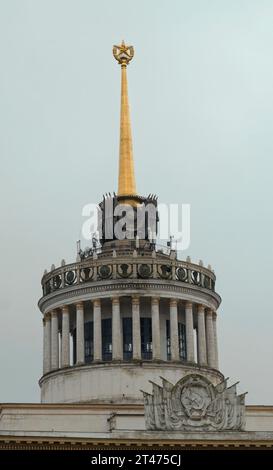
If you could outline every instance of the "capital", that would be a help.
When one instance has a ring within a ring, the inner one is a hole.
[[[139,305],[140,301],[140,299],[139,295],[133,295],[132,298],[132,304],[137,305]]]
[[[94,299],[93,302],[93,306],[96,307],[100,307],[101,305],[101,300],[99,299]]]
[[[177,307],[177,303],[178,303],[177,299],[170,299],[170,307]]]
[[[62,309],[62,313],[64,314],[68,314],[69,312],[69,306],[68,305],[64,305],[60,308]]]
[[[83,301],[80,301],[75,304],[76,306],[76,310],[83,310],[84,306],[84,305]]]

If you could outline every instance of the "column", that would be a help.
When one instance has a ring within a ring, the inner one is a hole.
[[[68,367],[70,364],[70,335],[69,314],[69,309],[67,305],[66,305],[62,307],[62,332],[61,353],[61,366],[64,367]]]
[[[200,305],[198,305],[197,316],[198,319],[197,330],[198,360],[199,365],[206,365],[207,363],[206,350],[206,343],[205,322],[205,315],[204,306]]]
[[[187,302],[185,307],[186,327],[186,345],[187,357],[187,361],[193,362],[195,361],[194,352],[194,337],[193,316],[193,309],[192,304],[191,302]]]
[[[216,369],[219,369],[219,365],[218,348],[217,330],[217,316],[216,312],[213,312],[213,321],[214,339],[214,344],[215,352],[214,350],[215,360],[215,365],[214,365]]]
[[[44,341],[43,354],[43,373],[45,374],[49,372],[51,368],[51,319],[50,314],[46,314],[44,317],[43,322],[43,337]]]
[[[59,367],[59,346],[58,325],[58,315],[56,310],[55,310],[51,312],[51,370],[58,369]]]
[[[140,320],[140,301],[139,296],[133,296],[132,299],[132,326],[133,348],[133,359],[136,360],[140,360],[141,358],[141,341]]]
[[[120,307],[120,304],[119,297],[113,297],[112,300],[112,360],[121,360],[122,358],[122,351],[121,330]]]
[[[94,361],[101,361],[102,359],[102,340],[101,319],[101,303],[100,299],[97,299],[93,301],[93,333],[94,355]]]
[[[152,326],[152,342],[153,360],[158,360],[161,358],[160,341],[160,331],[159,310],[159,298],[155,297],[153,297],[151,301]]]
[[[207,354],[207,358],[208,366],[213,367],[215,367],[215,353],[214,336],[214,332],[212,314],[212,310],[208,309],[206,312],[205,316],[206,326],[206,334]]]
[[[176,361],[178,361],[180,356],[179,355],[179,350],[178,329],[178,315],[177,300],[175,299],[171,299],[170,302],[170,331],[171,353],[171,360]]]
[[[85,362],[84,349],[84,306],[83,302],[78,302],[76,305],[76,363],[79,365],[84,363]]]

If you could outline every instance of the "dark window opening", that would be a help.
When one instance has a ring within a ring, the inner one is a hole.
[[[93,352],[94,348],[93,343],[93,322],[86,322],[84,325],[84,347],[85,363],[89,363],[93,361]]]
[[[181,360],[186,360],[186,333],[185,326],[184,324],[179,322],[178,325],[178,331],[179,351],[179,356]],[[166,338],[167,356],[167,360],[171,360],[171,347],[170,326],[170,321],[166,319]]]
[[[182,323],[178,323],[178,329],[179,347],[179,351],[180,359],[185,360],[186,360],[187,356],[186,351],[186,329],[184,324]]]
[[[148,360],[152,359],[152,327],[151,318],[141,318],[141,353],[142,359]]]
[[[106,319],[102,320],[102,360],[104,361],[108,361],[112,360],[112,319],[110,318],[111,319]]]
[[[171,348],[170,331],[170,321],[168,320],[166,320],[166,338],[167,356],[167,360],[171,360]]]
[[[132,337],[132,318],[123,318],[123,359],[126,360],[130,360],[132,357],[133,350]]]
[[[72,333],[73,350],[73,365],[77,364],[76,363],[76,354],[77,356],[76,347],[76,329],[75,327]]]

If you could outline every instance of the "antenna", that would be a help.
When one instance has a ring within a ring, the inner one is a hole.
[[[168,240],[167,245],[170,249],[171,251],[172,249],[172,245],[174,236],[170,235],[169,242]]]

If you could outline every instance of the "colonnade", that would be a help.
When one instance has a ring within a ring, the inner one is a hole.
[[[200,304],[195,304],[170,298],[169,303],[170,345],[170,361],[181,361],[179,342],[178,315],[178,303],[183,302],[185,315],[186,361],[218,369],[218,350],[217,343],[216,312]],[[68,305],[64,305],[59,309],[46,313],[43,320],[44,330],[44,341],[43,368],[44,374],[57,369],[70,366],[71,347],[70,336],[70,310]],[[123,361],[123,349],[122,322],[120,304],[120,297],[116,296],[111,298],[112,306],[112,361]],[[132,339],[132,360],[138,361],[142,360],[141,331],[141,319],[140,296],[135,295],[131,297]],[[158,361],[162,360],[160,310],[160,297],[151,297],[150,313],[151,317],[152,343],[152,356],[151,360]],[[103,361],[102,348],[102,304],[100,298],[93,301],[93,362],[99,362]],[[85,363],[85,347],[84,330],[85,318],[83,302],[75,303],[76,310],[76,361],[76,365],[81,365]]]

